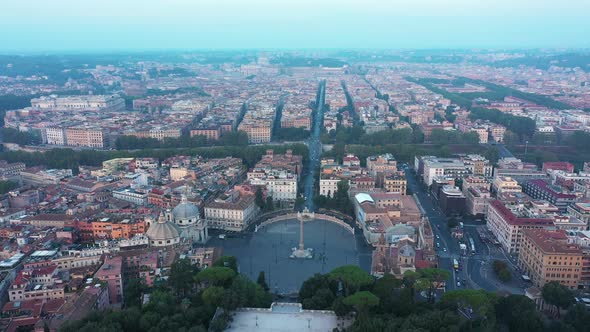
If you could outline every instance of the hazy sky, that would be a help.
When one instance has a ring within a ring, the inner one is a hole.
[[[590,47],[590,0],[334,0],[0,0],[0,51],[86,51],[188,49],[289,48],[394,48],[531,47]]]

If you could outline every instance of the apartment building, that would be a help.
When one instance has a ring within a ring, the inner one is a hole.
[[[146,232],[147,228],[145,221],[139,220],[132,221],[128,219],[118,220],[113,220],[110,218],[103,218],[101,219],[89,222],[81,222],[77,223],[76,228],[79,230],[81,238],[85,240],[108,239],[130,239],[137,235],[143,234]]]
[[[488,142],[488,135],[489,137],[488,129],[484,127],[481,127],[477,126],[479,127],[474,127],[469,130],[473,132],[475,132],[478,136],[480,145],[481,144],[487,144]]]
[[[66,137],[65,132],[63,128],[48,127],[41,130],[42,142],[49,145],[53,145],[66,146]]]
[[[45,267],[24,269],[19,272],[12,283],[8,291],[9,301],[21,301],[35,299],[41,300],[62,299],[65,297],[64,286],[66,284],[58,283],[59,279],[57,267],[54,265]]]
[[[465,165],[465,168],[471,172],[471,174],[478,176],[491,177],[493,173],[493,167],[488,160],[484,157],[480,155],[475,154],[471,154],[463,157],[461,159]]]
[[[383,187],[387,192],[391,192],[400,193],[401,195],[405,195],[407,190],[407,181],[404,175],[393,174],[391,175],[386,175],[383,180]]]
[[[244,231],[260,212],[259,208],[255,203],[255,195],[251,194],[241,194],[236,191],[223,195],[212,202],[205,205],[205,219],[207,219],[209,227],[212,228],[234,231]]]
[[[58,184],[64,179],[72,176],[73,174],[72,169],[50,169],[46,170],[40,167],[31,167],[33,168],[28,168],[20,172],[23,183],[27,184],[40,185],[45,185]]]
[[[466,194],[466,192],[469,188],[474,187],[484,187],[488,189],[489,191],[490,187],[490,181],[484,177],[480,176],[471,175],[464,178],[463,177],[462,189],[464,194]]]
[[[518,253],[522,241],[522,231],[526,229],[554,229],[554,223],[552,218],[533,218],[520,214],[518,210],[508,208],[505,204],[498,200],[491,200],[488,205],[488,212],[486,216],[486,221],[488,229],[492,232],[504,250],[510,253]]]
[[[572,193],[568,193],[564,192],[562,187],[553,185],[551,185],[544,180],[540,179],[535,179],[526,181],[523,188],[525,193],[532,197],[536,199],[541,199],[546,200],[552,204],[558,207],[561,211],[565,212],[568,206],[577,200],[578,196]]]
[[[499,176],[494,178],[492,182],[492,192],[499,196],[506,193],[517,193],[522,192],[522,188],[514,178],[503,176]]]
[[[489,189],[487,187],[479,186],[471,186],[466,191],[463,187],[463,191],[466,201],[466,213],[473,215],[485,215],[487,212],[487,206],[491,196]]]
[[[198,136],[204,136],[209,140],[219,140],[219,139],[221,135],[221,128],[217,127],[218,128],[198,128],[190,130],[190,135],[191,137]]]
[[[148,200],[148,192],[140,192],[135,190],[131,188],[122,188],[124,189],[114,190],[112,193],[114,198],[133,203],[139,205],[143,206],[147,204]]]
[[[9,163],[3,160],[0,160],[0,180],[8,180],[20,177],[20,173],[26,169],[26,168],[25,164],[21,162]]]
[[[262,122],[257,123],[242,123],[238,128],[238,130],[246,132],[249,142],[253,144],[268,143],[270,142],[272,134],[272,122]]]
[[[540,288],[548,282],[557,282],[571,289],[576,289],[580,282],[582,276],[583,254],[581,249],[577,244],[568,244],[568,238],[564,230],[549,231],[542,229],[527,229],[522,231],[523,235],[518,260],[518,265],[531,280],[535,286]]]
[[[106,282],[109,290],[110,303],[111,305],[121,303],[123,300],[124,288],[122,270],[122,261],[123,261],[121,256],[113,256],[115,257],[107,256],[103,264],[100,268],[95,274],[94,277],[102,281]]]
[[[385,173],[393,173],[397,172],[397,162],[393,155],[388,153],[388,154],[367,157],[366,161],[366,165],[367,169],[371,174],[375,175],[380,172]]]
[[[449,176],[455,178],[462,178],[470,173],[470,172],[462,161],[458,159],[443,158],[431,157],[425,157],[422,159],[423,169],[422,174],[420,174],[425,184],[429,186],[431,185],[435,177],[445,176]]]
[[[320,195],[328,197],[333,197],[336,192],[337,192],[338,188],[338,184],[342,179],[339,177],[334,176],[330,175],[321,175],[320,182]]]
[[[504,139],[504,135],[506,131],[506,127],[499,125],[492,125],[490,126],[489,127],[489,133],[493,140],[499,143],[502,143]]]
[[[291,116],[287,115],[286,117],[284,114],[281,120],[281,127],[286,128],[302,128],[308,130],[310,129],[311,125],[311,117],[310,115],[304,116]]]
[[[108,145],[107,140],[107,135],[102,129],[98,128],[87,128],[80,127],[76,128],[65,128],[65,141],[67,146],[82,147],[103,148]]]
[[[590,202],[584,201],[586,202],[577,202],[567,207],[567,211],[569,215],[577,220],[586,224],[586,230],[590,229]]]

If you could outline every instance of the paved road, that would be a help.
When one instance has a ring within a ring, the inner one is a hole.
[[[447,290],[457,289],[456,279],[457,275],[453,268],[453,259],[459,259],[459,247],[457,242],[451,235],[446,224],[446,219],[438,209],[434,205],[429,195],[421,186],[418,182],[415,174],[408,169],[406,169],[407,184],[409,189],[417,196],[419,203],[432,224],[434,233],[436,237],[436,241],[440,247],[437,248],[438,260],[438,264],[440,268],[451,271],[451,277],[447,282]]]
[[[502,144],[494,144],[494,146],[498,148],[500,158],[504,158],[513,157],[515,156]]]
[[[507,284],[501,283],[496,277],[491,265],[494,259],[506,260],[504,254],[496,247],[481,241],[477,232],[477,227],[485,227],[481,225],[464,223],[464,241],[469,248],[469,239],[473,238],[476,252],[473,256],[470,251],[462,254],[459,245],[459,241],[451,236],[451,232],[447,225],[446,218],[439,209],[437,203],[418,180],[414,173],[406,168],[406,175],[408,183],[408,187],[416,196],[420,205],[431,222],[436,239],[439,267],[451,271],[451,277],[447,283],[447,290],[451,290],[466,287],[491,291],[503,290],[512,293],[523,294],[523,289],[528,286],[518,279],[519,275],[512,266],[513,276],[513,281]],[[462,267],[460,271],[455,271],[452,264],[456,258]],[[458,280],[461,286],[457,285]]]
[[[320,160],[322,152],[322,146],[320,140],[321,123],[324,115],[323,112],[323,106],[325,103],[325,81],[321,81],[319,88],[319,95],[317,109],[314,120],[312,118],[312,132],[307,142],[308,150],[309,148],[308,172],[303,182],[304,189],[305,205],[310,211],[314,211],[314,204],[313,200],[314,190],[314,171],[320,168]]]

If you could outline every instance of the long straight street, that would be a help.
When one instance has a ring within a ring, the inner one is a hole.
[[[303,181],[305,200],[305,205],[310,211],[314,211],[314,203],[313,199],[314,191],[314,178],[315,170],[320,169],[320,160],[322,152],[322,146],[320,140],[320,135],[324,113],[323,115],[323,108],[325,101],[325,81],[321,81],[319,85],[316,111],[312,120],[312,131],[310,137],[307,142],[307,144],[309,151],[309,156],[307,172]]]
[[[504,256],[500,250],[492,245],[481,241],[477,231],[477,227],[486,227],[480,224],[465,224],[463,228],[464,240],[468,248],[465,252],[461,252],[458,239],[453,237],[446,221],[446,216],[440,211],[436,202],[419,181],[414,172],[406,168],[407,185],[410,191],[416,196],[424,214],[429,218],[435,237],[435,247],[437,252],[439,267],[451,271],[451,277],[447,283],[447,290],[451,290],[465,287],[493,291],[501,290],[522,295],[525,285],[518,280],[517,273],[513,272],[513,282],[506,284],[501,284],[497,279],[492,268],[492,262],[496,259],[505,260]],[[470,239],[474,241],[475,253],[471,253],[470,244]],[[460,264],[459,270],[454,269],[454,259]]]

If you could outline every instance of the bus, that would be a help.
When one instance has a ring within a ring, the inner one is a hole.
[[[471,253],[473,256],[476,252],[473,238],[469,238]]]
[[[453,266],[455,270],[458,270],[459,268],[459,264],[457,260],[458,259],[453,259]]]

